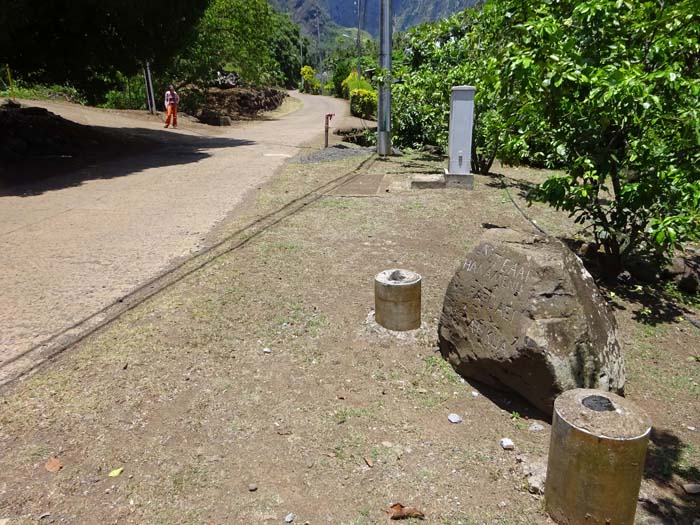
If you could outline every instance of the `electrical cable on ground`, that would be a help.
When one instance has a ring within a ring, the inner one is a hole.
[[[540,232],[548,238],[556,241],[565,246],[560,240],[550,234],[544,229],[538,225],[535,221],[528,216],[522,208],[515,200],[510,192],[508,187],[505,182],[505,178],[502,174],[498,174],[498,176],[502,186],[511,202],[514,206],[527,221]],[[681,317],[698,329],[700,329],[700,320],[699,320],[686,316]]]
[[[553,238],[548,232],[537,224],[534,220],[529,217],[521,207],[514,199],[508,187],[505,182],[505,178],[503,174],[498,174],[498,176],[502,186],[511,202],[514,206],[527,221],[540,232],[544,235],[549,238]]]
[[[68,349],[100,330],[146,301],[228,254],[246,245],[266,231],[301,211],[335,190],[361,176],[377,159],[376,155],[371,155],[352,170],[323,184],[292,200],[281,207],[253,221],[228,235],[223,239],[175,265],[98,311],[80,320],[43,341],[0,364],[0,390],[36,369],[51,361]],[[25,366],[15,366],[16,370],[4,378],[2,372],[24,359],[31,361]]]

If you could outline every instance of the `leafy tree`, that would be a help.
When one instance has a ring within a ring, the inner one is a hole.
[[[467,10],[441,22],[422,26],[411,31],[404,37],[405,60],[396,67],[395,76],[399,82],[394,88],[394,129],[398,136],[398,143],[407,147],[429,144],[447,149],[451,87],[458,85],[471,85],[476,86],[474,142],[472,148],[472,169],[478,173],[488,173],[498,151],[503,152],[505,144],[518,161],[524,154],[522,140],[513,140],[518,135],[506,133],[507,129],[514,126],[514,115],[506,110],[508,92],[502,89],[500,72],[502,56],[510,18],[503,3],[494,1],[484,7],[482,11]]]
[[[635,1],[589,0],[582,2],[549,0],[534,8],[524,22],[517,25],[504,62],[504,77],[509,79],[522,104],[520,113],[525,114],[523,134],[542,137],[551,142],[554,153],[566,163],[567,174],[550,178],[531,197],[572,213],[580,223],[590,224],[595,237],[619,266],[632,252],[662,256],[686,241],[699,238],[700,230],[700,20],[695,0]]]
[[[347,78],[351,71],[351,63],[350,59],[344,59],[337,63],[334,70],[332,78],[333,89],[336,96],[342,97],[343,93],[343,81]]]
[[[274,59],[271,47],[275,25],[276,15],[266,0],[213,0],[205,12],[196,28],[195,35],[190,43],[175,59],[169,70],[169,75],[177,79],[183,84],[206,85],[214,79],[217,71],[223,69],[235,71],[245,82],[254,85],[272,84],[283,75]]]
[[[110,82],[115,70],[129,76],[140,70],[144,61],[151,60],[157,69],[167,63],[189,39],[209,0],[151,0],[147,2],[139,0],[4,0],[0,13],[0,63],[9,65],[25,81],[52,83],[70,82],[91,93],[98,93]]]
[[[273,18],[274,24],[272,39],[272,45],[273,55],[279,67],[281,76],[278,80],[286,87],[290,89],[296,87],[300,79],[301,58],[300,53],[300,41],[303,49],[304,45],[308,48],[308,41],[302,41],[299,26],[296,25],[287,14],[275,14]]]
[[[700,116],[700,29],[697,0],[542,0],[491,0],[479,11],[467,11],[438,24],[424,26],[409,33],[406,62],[395,74],[402,82],[395,87],[395,130],[404,145],[433,144],[446,147],[450,87],[461,83],[477,86],[473,164],[478,172],[487,172],[496,152],[503,161],[565,167],[566,174],[550,178],[530,196],[567,211],[591,228],[594,236],[618,265],[635,252],[663,256],[684,242],[700,237]]]

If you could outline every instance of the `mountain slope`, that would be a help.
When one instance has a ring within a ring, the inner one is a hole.
[[[283,11],[290,12],[294,20],[305,28],[308,34],[316,35],[319,30],[323,33],[325,28],[333,24],[345,27],[357,27],[358,17],[356,1],[350,0],[270,0],[271,4]],[[456,12],[476,4],[478,0],[393,0],[393,5],[395,20],[395,29],[402,31],[412,26],[446,17]],[[379,14],[380,4],[379,0],[362,0],[364,20],[363,29],[377,37],[379,29]]]

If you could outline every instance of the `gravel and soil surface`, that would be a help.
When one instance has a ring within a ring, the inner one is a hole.
[[[516,399],[460,380],[436,350],[436,330],[446,286],[486,223],[524,229],[530,227],[512,204],[542,172],[499,167],[509,192],[496,177],[477,177],[477,190],[410,190],[410,174],[437,172],[442,164],[434,158],[413,155],[382,161],[356,157],[318,163],[291,163],[212,233],[208,241],[231,247],[23,379],[2,389],[0,402],[0,519],[12,525],[36,523],[277,524],[293,513],[294,523],[359,525],[390,522],[385,510],[397,502],[424,511],[427,524],[548,524],[541,497],[529,493],[516,456],[542,461],[548,450],[548,421]],[[652,416],[654,435],[639,506],[638,524],[691,524],[699,513],[698,497],[683,494],[681,483],[697,482],[700,472],[700,330],[683,318],[697,318],[698,310],[655,288],[606,286],[603,290],[615,309],[628,366],[628,396]],[[423,275],[423,328],[399,337],[372,324],[374,274],[398,266]],[[565,216],[537,205],[526,211],[551,234],[572,237],[578,232]],[[253,234],[245,227],[279,209],[286,210]],[[339,187],[322,185],[356,169],[358,177]],[[503,438],[513,439],[515,451],[504,451],[498,443]],[[449,423],[448,414],[459,414],[462,423]],[[296,208],[284,208],[290,201],[303,203]],[[529,430],[536,420],[543,430]]]
[[[41,349],[46,340],[112,303],[176,262],[205,247],[208,233],[242,203],[245,196],[269,180],[285,161],[303,149],[318,150],[319,143],[310,144],[323,128],[325,112],[347,115],[347,103],[336,99],[295,94],[281,110],[265,115],[263,121],[240,123],[231,128],[211,128],[182,116],[178,130],[165,130],[159,117],[136,111],[101,110],[63,102],[21,101],[27,105],[43,107],[67,120],[37,114],[31,123],[23,122],[34,138],[33,150],[40,149],[36,142],[46,143],[46,155],[0,163],[0,366],[31,348]]]

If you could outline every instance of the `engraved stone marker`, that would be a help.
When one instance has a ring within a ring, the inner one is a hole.
[[[451,281],[445,297],[439,331],[440,351],[461,375],[503,390],[514,390],[544,412],[551,413],[554,400],[561,392],[575,388],[593,388],[622,393],[625,381],[624,363],[616,335],[615,321],[590,275],[577,257],[560,242],[531,234],[496,228],[488,230]]]

